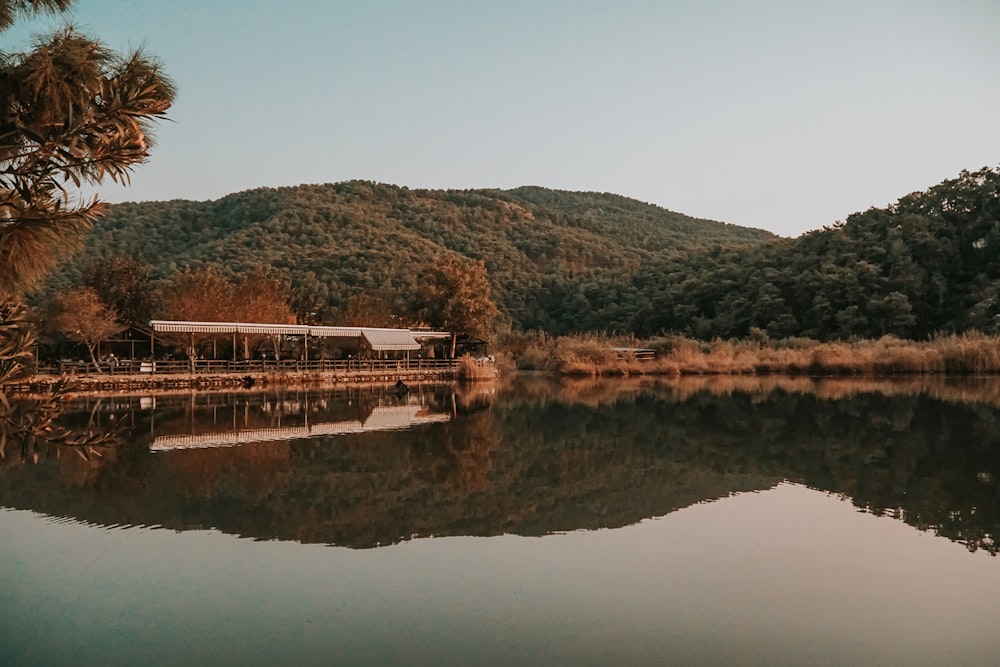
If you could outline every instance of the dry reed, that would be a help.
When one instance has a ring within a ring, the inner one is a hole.
[[[464,355],[459,359],[458,370],[457,374],[459,379],[465,381],[474,381],[493,380],[499,375],[495,364],[491,363],[482,363],[478,362],[469,355]]]
[[[796,338],[785,341],[731,340],[700,341],[677,336],[663,337],[647,341],[618,337],[587,335],[554,338],[543,335],[525,336],[507,350],[520,370],[546,370],[566,375],[585,376],[618,375],[749,375],[772,374],[825,376],[878,376],[939,373],[956,374],[983,374],[1000,373],[1000,337],[974,333],[940,335],[928,341],[913,341],[887,336],[878,339],[824,342]],[[642,348],[655,350],[654,359],[640,359],[627,352],[615,352],[613,348]]]

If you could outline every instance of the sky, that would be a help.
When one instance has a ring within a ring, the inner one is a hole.
[[[796,236],[974,169],[1000,164],[1000,0],[603,0],[79,0],[69,16],[21,22],[0,35],[0,51],[24,50],[32,34],[50,31],[69,22],[118,51],[141,48],[159,58],[180,91],[167,121],[159,124],[153,157],[135,172],[130,187],[101,186],[101,197],[109,201],[206,200],[253,188],[362,179],[417,188],[511,188],[523,185],[620,194],[686,214]]]

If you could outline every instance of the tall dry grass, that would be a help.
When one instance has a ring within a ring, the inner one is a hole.
[[[478,362],[469,355],[465,355],[459,358],[458,371],[458,379],[465,381],[474,381],[495,380],[498,376],[498,371],[496,365],[492,363],[488,364]]]
[[[543,334],[521,336],[516,345],[506,348],[519,369],[545,370],[573,376],[638,375],[742,375],[769,374],[839,376],[872,376],[939,373],[958,374],[979,374],[1000,373],[1000,337],[974,333],[939,335],[929,341],[909,341],[887,336],[878,339],[826,342],[798,338],[780,341],[744,340],[717,340],[706,342],[677,336],[663,337],[644,341],[623,337],[587,335],[554,338]],[[656,352],[653,360],[636,359],[630,354],[615,354],[614,347],[649,348]]]

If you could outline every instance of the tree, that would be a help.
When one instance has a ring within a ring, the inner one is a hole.
[[[56,302],[56,313],[50,323],[53,329],[61,333],[71,340],[84,344],[87,348],[92,361],[100,370],[95,353],[96,346],[103,340],[122,331],[125,327],[120,323],[118,313],[111,307],[102,302],[96,291],[91,288],[78,288],[67,293]]]
[[[195,271],[186,269],[173,277],[170,288],[164,296],[164,308],[168,319],[187,321],[232,321],[231,302],[234,289],[232,283],[211,269],[202,269]],[[189,358],[193,360],[197,355],[197,348],[213,339],[213,334],[202,333],[165,334],[165,339],[184,349]]]
[[[231,321],[229,309],[233,287],[230,281],[212,269],[203,269],[193,270],[186,268],[171,278],[171,287],[164,296],[164,306],[166,314],[170,319],[186,321]]]
[[[235,321],[279,324],[295,324],[296,314],[290,304],[292,299],[291,291],[287,282],[271,272],[265,267],[258,265],[253,268],[250,273],[235,285],[229,309]],[[244,356],[248,358],[250,349],[256,346],[262,337],[244,336]],[[268,337],[271,342],[275,359],[280,355],[280,336],[273,335]]]
[[[292,307],[299,322],[305,324],[316,324],[321,321],[329,299],[329,286],[320,280],[314,271],[307,271],[300,274],[292,291]]]
[[[902,337],[908,336],[912,328],[916,323],[916,319],[913,315],[911,305],[906,295],[895,291],[884,297],[872,300],[866,308],[870,318],[870,327],[880,335],[891,334]]]
[[[250,273],[235,283],[211,269],[185,270],[173,278],[171,287],[164,299],[165,311],[170,319],[190,321],[240,322],[283,324],[295,324],[296,316],[291,306],[291,292],[287,282],[264,267],[258,266],[251,269]],[[184,333],[165,338],[185,348],[189,357],[195,359],[199,348],[216,339],[214,333]],[[252,349],[266,337],[261,335],[245,335],[243,339],[244,357],[248,358]],[[279,352],[280,338],[270,337],[276,358]]]
[[[461,333],[488,340],[492,338],[492,326],[499,312],[490,295],[490,287],[485,263],[481,260],[471,260],[455,254],[440,255],[423,273],[421,292],[419,296],[418,315],[433,327],[446,329],[452,332],[451,357],[455,354],[457,334]]]
[[[85,201],[79,193],[82,186],[100,184],[107,179],[127,184],[132,168],[149,157],[151,123],[165,115],[174,97],[173,85],[161,71],[159,64],[139,51],[120,56],[69,27],[49,37],[38,38],[27,53],[0,53],[0,382],[17,381],[32,372],[24,360],[34,341],[34,333],[18,302],[25,289],[40,280],[58,260],[73,249],[80,236],[106,208],[97,196]],[[67,386],[64,382],[29,408],[15,407],[0,390],[0,440],[14,435],[26,444],[39,440],[72,439],[53,424]],[[18,15],[67,10],[72,0],[0,0],[0,31],[9,27]]]
[[[95,290],[102,302],[115,309],[123,322],[129,325],[146,326],[156,307],[156,297],[153,290],[150,265],[140,259],[119,254],[112,255],[95,261],[84,272],[84,284]]]
[[[26,307],[9,300],[0,300],[0,388],[6,383],[21,378],[30,373],[36,341]],[[0,417],[4,407],[0,404]],[[0,391],[0,397],[4,396]]]
[[[394,327],[399,326],[398,316],[393,311],[391,300],[386,296],[364,292],[359,292],[350,297],[340,316],[340,323],[346,326],[371,327]]]
[[[164,115],[173,100],[173,84],[161,73],[159,64],[137,51],[122,57],[69,27],[49,37],[37,40],[30,52],[4,56],[0,63],[0,285],[9,293],[17,293],[46,274],[60,257],[73,249],[80,235],[106,208],[96,196],[86,202],[79,193],[79,187],[109,180],[127,184],[132,168],[149,157],[151,122]],[[44,2],[0,0],[0,17],[29,9],[61,9],[68,3],[55,0]]]
[[[257,265],[234,285],[233,301],[231,305],[231,310],[239,321],[285,324],[293,324],[296,320],[296,315],[290,304],[292,296],[288,282],[262,265]]]
[[[72,5],[72,0],[6,0],[0,3],[0,31],[10,27],[18,14],[27,14],[47,12],[54,13],[65,11]]]

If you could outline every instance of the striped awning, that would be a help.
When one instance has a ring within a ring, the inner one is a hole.
[[[289,324],[189,321],[175,321],[151,320],[150,325],[154,332],[169,333],[261,334],[266,335],[284,335],[322,337],[355,338],[364,337],[375,351],[398,350],[417,350],[421,347],[415,338],[446,338],[451,335],[446,332],[429,332],[425,331],[413,332],[408,329],[400,329],[298,325]]]
[[[339,327],[317,326],[270,323],[213,322],[200,321],[173,321],[151,320],[150,325],[154,332],[207,333],[229,334],[233,333],[244,334],[287,335],[341,337],[361,337],[361,329],[354,327]]]

